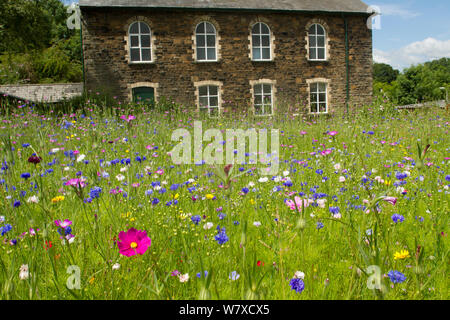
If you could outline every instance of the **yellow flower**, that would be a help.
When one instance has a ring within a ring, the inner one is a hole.
[[[92,277],[89,281],[90,284],[92,285],[94,283],[95,277]]]
[[[385,180],[384,184],[388,186],[392,185],[391,184],[391,181],[389,180]]]
[[[210,200],[214,198],[214,195],[212,194],[206,194],[205,198],[206,196],[206,199]]]
[[[250,199],[251,206],[252,205],[256,204],[254,203],[256,202],[252,199]]]
[[[179,194],[178,193],[174,195],[173,198],[174,199],[178,199],[179,198]]]
[[[56,203],[64,200],[65,199],[64,196],[58,196],[54,197],[51,201],[52,203]]]
[[[402,260],[408,258],[410,258],[410,255],[408,251],[406,250],[402,250],[399,252],[394,253],[394,260]]]

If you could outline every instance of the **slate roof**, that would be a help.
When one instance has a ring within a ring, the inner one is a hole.
[[[322,12],[357,13],[367,13],[368,6],[360,0],[262,0],[196,0],[198,1],[190,0],[79,0],[79,4],[81,8],[98,7],[136,8],[156,8],[179,9],[203,9],[226,10],[247,10],[280,11],[307,11]]]

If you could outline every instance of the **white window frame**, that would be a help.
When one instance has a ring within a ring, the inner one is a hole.
[[[202,21],[196,25],[195,30],[194,36],[195,42],[195,61],[200,62],[217,62],[218,60],[218,38],[217,29],[214,24],[208,21]],[[208,49],[214,48],[210,46],[208,46],[207,40],[208,36],[214,36],[214,45],[215,59],[208,59]],[[204,46],[200,47],[197,40],[197,36],[204,36],[205,44]],[[200,59],[198,58],[198,54],[199,50],[204,50],[205,54],[205,59]],[[214,33],[208,33],[206,28],[207,24],[211,25],[214,29]],[[204,33],[201,33],[197,32],[198,29],[201,24],[204,24],[205,29]]]
[[[270,28],[266,23],[260,22],[256,22],[258,23],[253,24],[251,28],[251,55],[252,61],[272,61],[273,56],[272,51],[272,33]],[[269,49],[269,58],[263,58],[263,49]],[[256,59],[254,56],[254,49],[258,49],[260,53],[260,59]],[[264,47],[263,43],[263,37],[268,37],[269,39],[269,45]],[[259,46],[255,45],[253,37],[258,37],[259,39]],[[262,33],[262,25],[266,26],[268,30],[268,33]],[[258,33],[254,33],[254,29],[258,24],[259,28],[259,29]]]
[[[196,89],[197,111],[201,112],[207,109],[209,118],[216,118],[220,117],[222,109],[222,97],[223,93],[222,90],[223,84],[219,81],[201,81],[199,82],[195,82],[194,85]],[[207,87],[207,95],[200,96],[200,87]],[[201,98],[205,98],[206,97],[208,101],[207,107],[201,106],[200,102]],[[210,87],[217,87],[217,95],[210,95]],[[216,97],[217,98],[218,106],[210,106],[211,99]],[[211,109],[217,109],[217,116],[211,116]]]
[[[152,30],[149,24],[143,21],[133,21],[129,26],[128,31],[128,41],[129,59],[129,63],[134,64],[139,64],[152,63],[154,62],[153,41]],[[149,43],[149,47],[142,47],[142,36],[150,36]],[[142,50],[150,50],[150,60],[142,60]],[[139,49],[139,60],[132,60],[132,56],[131,52],[134,48],[134,50]],[[141,33],[141,23],[145,24],[149,28],[149,33]],[[138,24],[138,33],[131,33],[131,29],[134,24]],[[138,46],[132,46],[132,37],[138,37]]]
[[[272,80],[262,79],[263,80],[250,81],[252,97],[252,104],[254,115],[260,117],[274,116],[274,109],[276,98],[275,93],[276,95],[276,81]],[[264,103],[264,96],[266,96],[266,92],[264,90],[264,85],[269,85],[271,89],[270,96],[270,104]],[[256,86],[261,86],[261,94],[256,94],[255,91]],[[255,101],[257,96],[261,96],[261,103],[256,105]],[[261,106],[261,114],[256,114],[256,106]],[[270,107],[270,113],[265,112],[267,107]]]
[[[328,114],[329,112],[330,107],[329,103],[330,99],[330,81],[327,79],[310,79],[312,80],[307,80],[308,86],[308,93],[309,109],[309,113],[318,115],[319,114]],[[326,107],[324,112],[320,112],[320,104],[322,104],[325,103]],[[311,97],[313,93],[317,95],[316,101],[311,101]],[[315,85],[313,84],[317,84],[317,90],[313,92],[312,89],[312,85]],[[320,98],[320,94],[325,94],[325,99],[323,102]],[[326,85],[325,86],[325,90],[320,90],[320,84]],[[316,108],[314,112],[313,113],[312,107],[313,103],[316,103]]]
[[[308,60],[313,61],[327,61],[328,57],[327,43],[327,33],[326,29],[322,24],[318,23],[314,23],[310,25],[309,24],[307,37],[308,39]],[[317,57],[319,57],[319,50],[323,50],[324,56],[325,57],[321,59]],[[318,41],[319,38],[323,38],[323,46],[319,46]],[[323,31],[323,35],[319,35],[318,30],[319,26]],[[315,52],[316,56],[316,58],[311,58],[311,52]],[[315,27],[314,32],[312,35],[310,32],[311,27]],[[315,42],[315,43],[314,47],[311,42],[311,38],[314,38]]]

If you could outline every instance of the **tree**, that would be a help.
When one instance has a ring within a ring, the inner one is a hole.
[[[399,74],[399,71],[392,68],[390,65],[382,63],[375,63],[373,66],[373,75],[374,81],[383,83],[387,83],[390,84],[391,82],[396,80]]]

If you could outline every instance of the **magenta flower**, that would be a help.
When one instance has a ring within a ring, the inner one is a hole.
[[[330,149],[326,149],[322,151],[319,153],[323,156],[326,156],[332,153],[332,150]]]
[[[136,117],[132,115],[129,115],[128,117],[125,115],[123,115],[119,118],[128,122],[130,122],[132,120],[136,119]]]
[[[56,220],[54,221],[55,225],[64,229],[72,224],[72,221],[71,221],[67,219],[63,220],[65,221]]]
[[[130,228],[127,232],[121,231],[119,234],[119,240],[118,245],[119,249],[119,253],[128,257],[138,254],[142,255],[146,252],[151,245],[151,239],[147,235],[146,231],[137,230],[134,228]]]
[[[71,179],[66,182],[65,184],[66,186],[70,186],[84,188],[86,185],[86,181],[85,179],[81,179],[75,178],[76,179]]]
[[[334,136],[338,134],[338,132],[336,131],[331,131],[327,133],[329,134],[327,135]]]
[[[393,197],[388,197],[388,196],[383,199],[381,200],[389,202],[390,204],[395,205],[397,201],[397,198]]]

